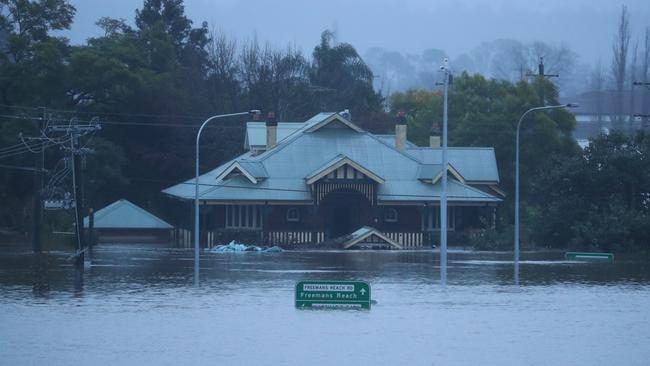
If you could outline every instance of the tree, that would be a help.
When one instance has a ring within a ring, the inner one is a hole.
[[[613,54],[611,70],[615,85],[615,89],[618,94],[616,101],[617,119],[621,122],[623,113],[624,93],[623,95],[627,74],[627,61],[630,38],[629,14],[626,5],[623,5],[620,13],[617,31],[612,48]]]
[[[603,100],[602,95],[604,91],[605,80],[605,76],[603,71],[601,59],[599,58],[594,67],[591,73],[590,78],[590,89],[595,93],[596,97],[596,117],[599,124],[602,124],[603,119],[602,110],[602,106]]]
[[[317,95],[321,110],[338,111],[348,108],[354,113],[353,118],[357,118],[361,121],[368,121],[373,112],[381,111],[382,105],[382,97],[373,90],[373,73],[360,56],[352,45],[343,42],[332,47],[332,33],[328,31],[323,31],[320,44],[314,48],[310,76],[310,80],[313,90]]]
[[[515,134],[517,121],[523,112],[532,107],[539,106],[541,96],[540,92],[545,89],[546,97],[550,104],[559,104],[557,92],[549,81],[539,78],[530,83],[522,81],[515,83],[464,73],[455,78],[449,94],[449,146],[460,146],[494,147],[500,175],[500,185],[507,193],[505,204],[499,207],[500,229],[508,226],[512,218],[514,187]],[[521,182],[523,207],[530,207],[528,203],[543,198],[543,194],[536,197],[528,195],[531,185],[538,175],[546,173],[542,167],[550,156],[570,157],[576,155],[579,149],[571,134],[576,123],[573,115],[563,110],[556,110],[549,113],[537,113],[528,116],[521,130]],[[408,119],[409,136],[412,130],[417,143],[426,145],[426,138],[432,123],[440,123],[442,114],[442,96],[439,92],[410,91],[394,94],[391,99],[391,107],[393,114],[400,109],[410,113],[412,117]]]
[[[536,203],[536,215],[531,217],[534,238],[540,245],[556,247],[574,247],[593,250],[617,251],[650,249],[650,198],[648,194],[650,187],[650,137],[642,131],[633,136],[628,136],[616,131],[608,135],[601,135],[590,142],[589,146],[579,155],[569,158],[552,158],[548,161],[546,173],[538,176],[533,185],[533,191],[540,195],[544,195],[544,200]]]
[[[212,30],[210,37],[210,41],[207,46],[209,64],[207,71],[208,90],[210,94],[209,99],[212,106],[215,110],[226,112],[239,110],[239,102],[242,92],[240,83],[238,77],[240,70],[240,66],[237,57],[237,44],[236,40],[227,38],[225,33]]]
[[[0,9],[5,8],[0,14],[0,29],[4,30],[6,37],[5,44],[0,61],[0,100],[3,104],[10,105],[30,103],[42,105],[60,105],[64,95],[63,88],[67,72],[64,60],[69,50],[67,40],[50,36],[51,31],[66,29],[70,26],[75,11],[74,7],[64,0],[42,0],[38,1],[16,0],[0,0]]]
[[[14,146],[21,142],[16,137],[21,133],[32,136],[40,132],[30,120],[34,117],[35,111],[26,106],[43,106],[51,108],[65,107],[69,70],[67,60],[70,50],[67,40],[53,36],[53,31],[68,29],[76,9],[65,0],[0,0],[0,105],[0,114],[7,115],[0,124],[0,140],[2,164],[23,166],[33,164],[34,154],[24,151],[19,154],[7,154],[7,146]],[[0,188],[3,204],[0,208],[0,225],[8,226],[14,229],[25,230],[31,222],[30,197],[41,199],[35,192],[32,175],[14,171],[10,174],[0,174]]]

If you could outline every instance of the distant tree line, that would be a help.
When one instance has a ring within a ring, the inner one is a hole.
[[[354,122],[373,132],[392,132],[394,114],[399,110],[407,111],[409,140],[426,146],[431,125],[441,121],[442,99],[439,90],[416,89],[393,93],[388,100],[373,89],[374,74],[352,45],[333,42],[332,33],[325,31],[309,57],[294,48],[278,49],[254,39],[236,40],[204,23],[197,27],[185,15],[182,0],[145,0],[136,14],[134,27],[122,19],[101,18],[97,23],[105,33],[76,47],[55,33],[70,27],[76,10],[65,0],[0,0],[0,165],[31,167],[36,155],[20,147],[18,135],[39,136],[38,122],[42,112],[33,107],[46,107],[47,122],[54,124],[100,117],[104,130],[84,140],[84,145],[96,151],[85,161],[87,205],[98,208],[119,198],[127,198],[155,212],[165,212],[160,190],[193,176],[194,137],[198,126],[208,115],[258,109],[275,112],[281,121],[302,121],[318,112],[350,109]],[[648,248],[650,172],[647,134],[628,137],[615,134],[596,139],[587,150],[581,150],[572,137],[576,119],[564,109],[530,115],[522,127],[522,216],[524,244],[555,247],[594,247],[611,250]],[[450,146],[490,146],[495,148],[505,202],[499,207],[497,231],[489,233],[480,247],[506,249],[512,246],[515,122],[529,107],[558,103],[558,86],[540,77],[511,81],[465,73],[455,76],[449,97]],[[0,228],[23,232],[29,231],[34,186],[32,173],[0,167]],[[202,172],[212,168],[243,151],[244,128],[241,120],[214,124],[203,137]],[[49,149],[46,155],[46,167],[53,169],[62,164],[62,151]],[[48,214],[49,226],[58,227],[67,223],[58,216]],[[426,56],[434,66],[442,54],[432,52]]]
[[[105,33],[79,46],[70,45],[67,39],[55,35],[57,31],[69,29],[76,9],[65,0],[0,0],[0,135],[0,148],[18,145],[18,134],[38,136],[37,123],[42,114],[33,107],[45,106],[51,123],[67,123],[74,118],[84,122],[97,115],[103,122],[103,130],[87,142],[96,152],[86,160],[88,205],[99,207],[118,198],[126,197],[155,210],[160,203],[160,189],[193,176],[194,137],[198,126],[209,115],[258,109],[275,114],[282,121],[302,121],[321,111],[352,110],[354,120],[370,130],[384,129],[389,120],[383,109],[382,97],[372,88],[373,74],[352,46],[345,43],[333,44],[331,32],[324,31],[310,58],[290,47],[283,50],[260,44],[256,39],[237,41],[203,23],[197,28],[185,14],[182,0],[145,0],[135,16],[135,27],[129,26],[124,19],[101,18],[96,23]],[[32,177],[27,173],[4,168],[0,177],[0,191],[5,199],[0,208],[0,226],[28,231],[31,212],[29,198],[33,193]],[[243,150],[244,129],[242,120],[214,124],[204,137],[202,171],[213,167]],[[0,151],[3,165],[30,166],[35,158],[27,151],[17,155],[4,154],[16,149]],[[54,166],[62,156],[61,152],[48,150],[46,166]]]

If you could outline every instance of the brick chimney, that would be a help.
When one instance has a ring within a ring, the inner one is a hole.
[[[429,144],[431,148],[439,148],[441,145],[441,129],[439,124],[437,123],[433,123],[431,128],[430,131],[429,140]]]
[[[407,124],[405,112],[399,111],[396,118],[395,133],[395,140],[396,148],[401,151],[404,151],[406,146]]]
[[[277,123],[276,118],[274,112],[269,112],[267,116],[266,123],[266,149],[267,151],[274,147],[277,143]]]

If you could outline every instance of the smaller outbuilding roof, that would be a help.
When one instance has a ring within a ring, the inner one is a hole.
[[[94,228],[101,229],[172,229],[173,226],[142,208],[124,199],[121,199],[95,212],[94,217]],[[88,227],[88,217],[84,217],[84,227]]]
[[[361,249],[377,249],[381,248],[402,249],[402,246],[393,240],[384,235],[376,229],[368,226],[365,226],[360,228],[346,237],[343,242],[342,245],[344,249],[358,248]]]

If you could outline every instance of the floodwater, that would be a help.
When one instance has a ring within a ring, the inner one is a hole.
[[[0,365],[487,365],[650,365],[650,262],[648,258],[618,257],[615,263],[585,263],[564,261],[561,253],[524,253],[521,268],[522,286],[514,286],[510,253],[450,252],[448,286],[442,290],[439,281],[438,252],[311,252],[202,254],[201,287],[192,287],[192,251],[139,247],[115,246],[94,249],[92,267],[80,278],[71,266],[68,253],[52,253],[39,259],[22,252],[0,254]],[[363,279],[371,284],[374,303],[371,310],[299,310],[294,308],[294,285],[301,279]]]

